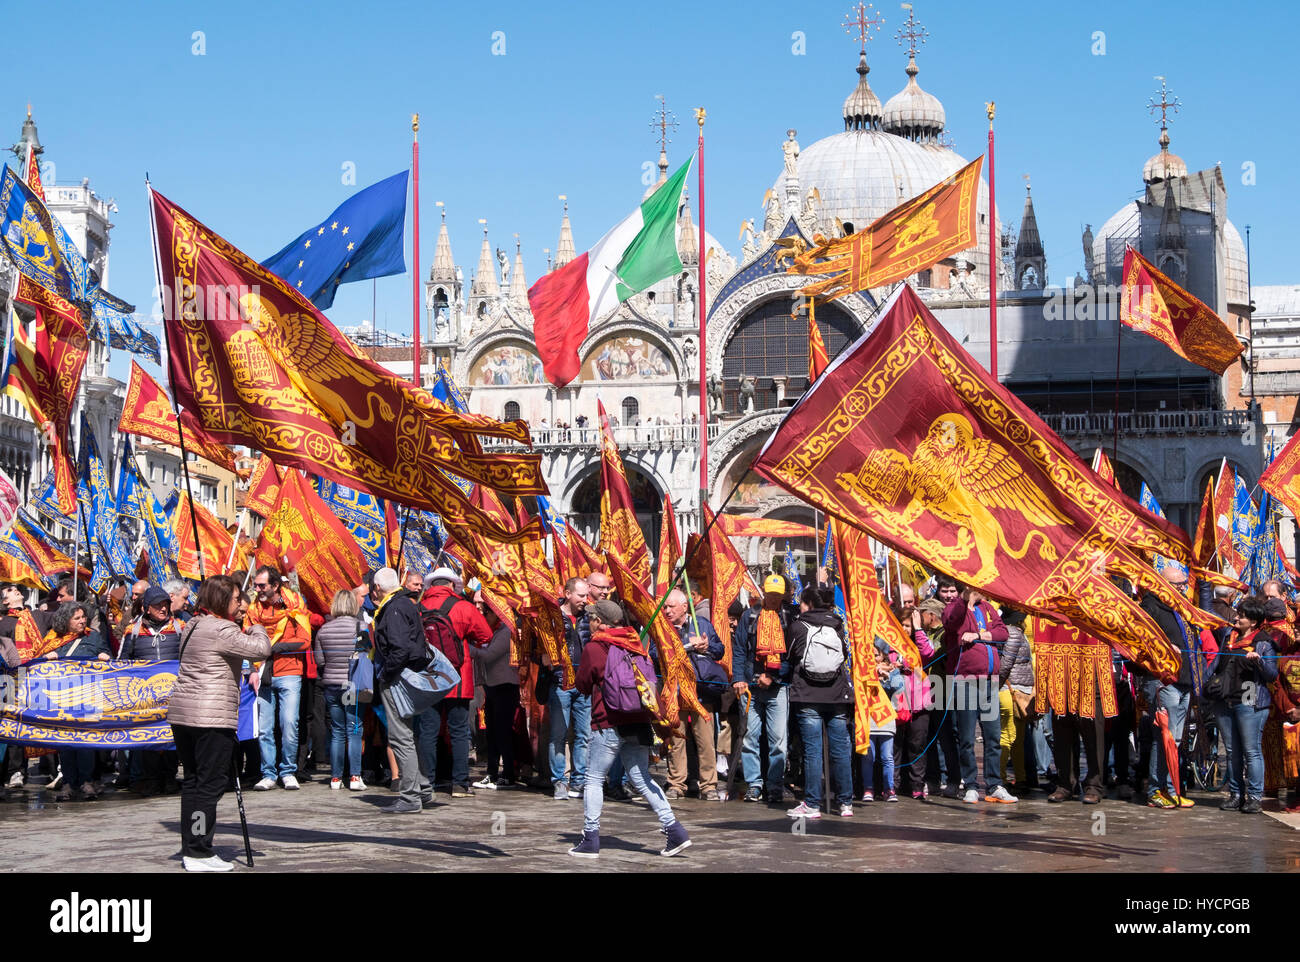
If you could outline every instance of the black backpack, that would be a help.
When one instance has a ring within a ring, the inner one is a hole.
[[[421,618],[424,629],[426,643],[430,648],[440,651],[458,671],[463,666],[465,657],[464,644],[450,622],[449,613],[453,606],[461,600],[453,596],[447,600],[437,609],[422,608]]]

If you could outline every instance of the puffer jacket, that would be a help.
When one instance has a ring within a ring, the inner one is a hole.
[[[323,669],[322,684],[328,686],[347,686],[350,660],[356,648],[356,643],[362,628],[356,617],[344,615],[330,620],[317,632],[316,643],[318,648],[317,665]]]
[[[134,623],[123,632],[121,648],[118,657],[122,659],[163,661],[177,659],[179,654],[181,623],[170,619],[156,630],[142,621]]]
[[[201,615],[191,620],[182,636],[182,648],[178,677],[169,701],[168,722],[198,728],[233,729],[237,728],[240,672],[244,660],[261,661],[270,657],[272,645],[263,627],[257,624],[244,633],[236,622],[210,615]]]

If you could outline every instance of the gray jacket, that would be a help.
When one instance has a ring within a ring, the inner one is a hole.
[[[346,686],[348,682],[349,662],[356,648],[357,639],[361,629],[358,619],[352,616],[340,616],[330,620],[317,631],[316,644],[318,652],[316,658],[318,667],[323,669],[321,684],[328,686]]]
[[[178,678],[169,701],[168,719],[170,723],[200,728],[233,729],[237,728],[240,672],[244,660],[261,661],[271,657],[271,643],[264,629],[257,624],[245,632],[234,622],[211,615],[202,615],[193,619],[182,634],[182,648]]]
[[[467,646],[474,661],[475,679],[478,683],[486,687],[507,684],[518,686],[520,682],[518,668],[510,664],[510,656],[512,632],[507,624],[499,622],[487,647]]]
[[[1034,688],[1034,677],[1029,644],[1021,628],[1014,626],[1007,626],[1009,638],[1002,648],[1000,668],[1000,686],[1010,685],[1030,689]]]

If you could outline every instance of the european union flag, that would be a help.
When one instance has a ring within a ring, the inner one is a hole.
[[[408,173],[404,171],[357,192],[318,225],[309,229],[261,264],[293,286],[322,310],[332,306],[336,287],[342,283],[405,272],[403,248]]]

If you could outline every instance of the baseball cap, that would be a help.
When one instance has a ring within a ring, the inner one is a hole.
[[[920,603],[916,608],[922,613],[929,613],[937,617],[942,617],[945,607],[941,601],[931,598]]]
[[[587,610],[594,613],[602,622],[611,626],[620,626],[624,620],[624,612],[618,603],[606,599],[588,604]]]
[[[151,607],[157,605],[170,605],[170,596],[162,587],[152,586],[144,593],[142,600],[143,607]]]
[[[764,580],[763,587],[764,593],[784,594],[786,585],[785,579],[781,576],[776,574],[771,574]]]

